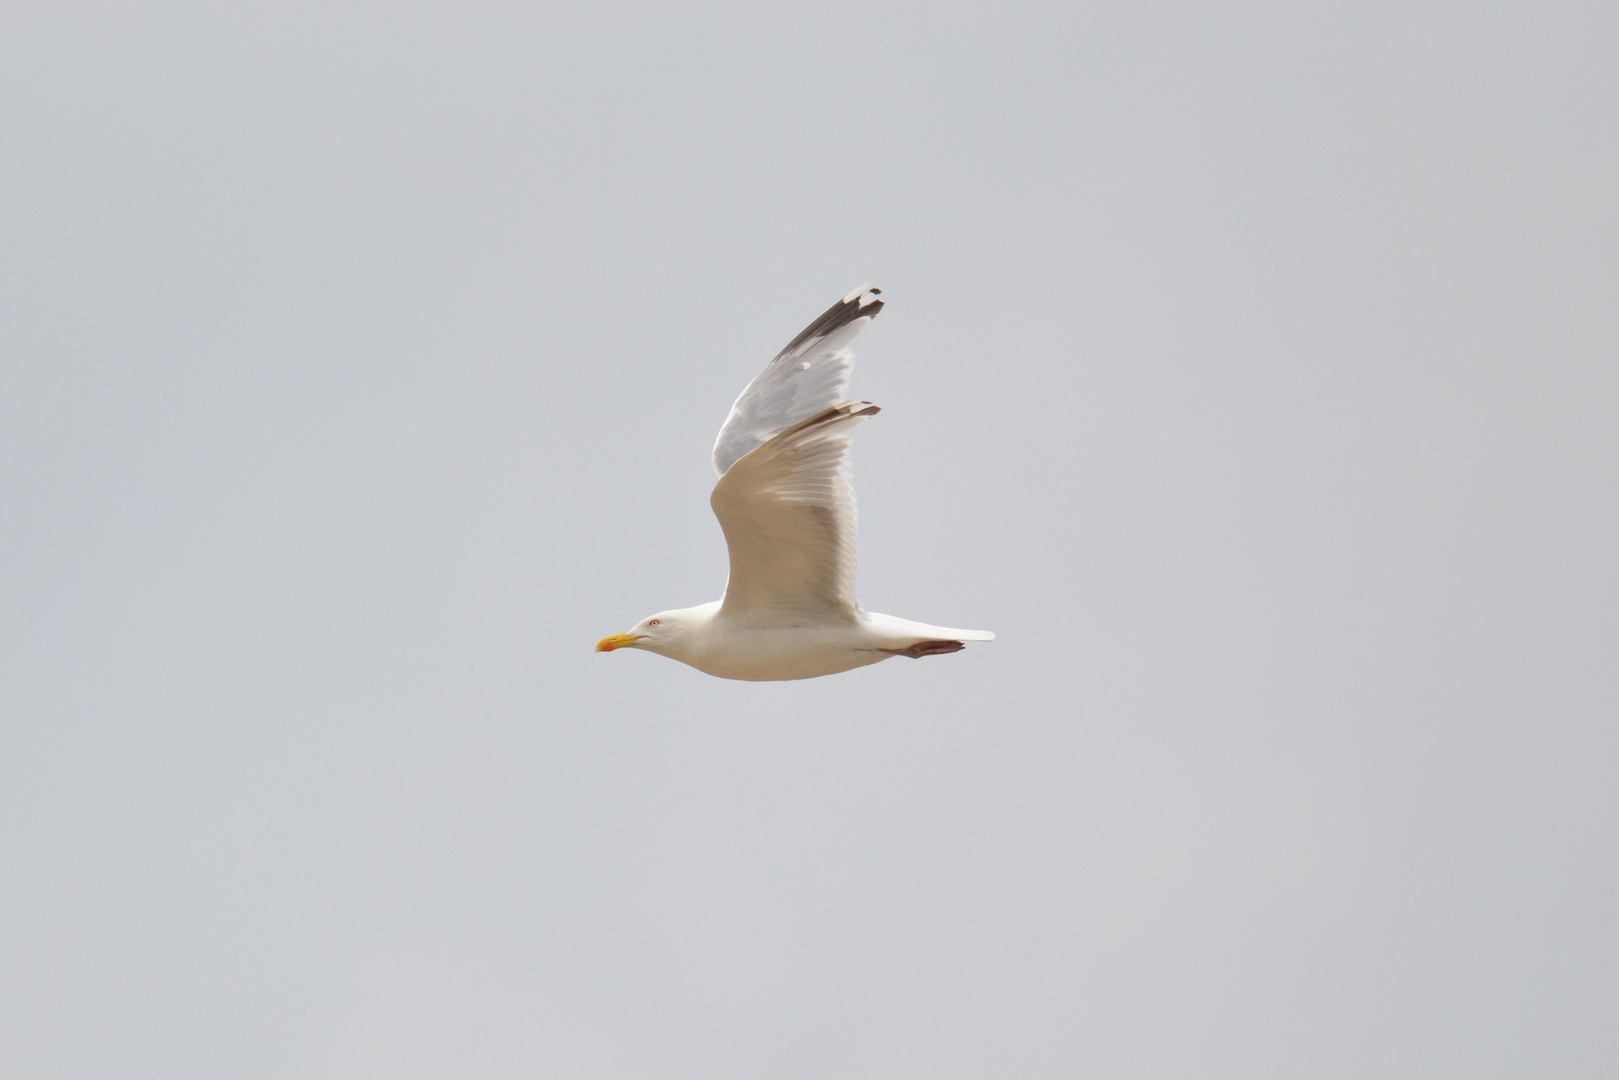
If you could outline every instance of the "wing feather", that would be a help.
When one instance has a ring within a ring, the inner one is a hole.
[[[857,518],[850,457],[853,431],[858,421],[879,411],[871,402],[844,402],[787,428],[735,462],[716,484],[710,502],[725,534],[730,556],[730,575],[720,612],[730,617],[775,625],[823,625],[852,623],[860,618],[856,589]]]
[[[790,427],[848,399],[849,379],[855,356],[847,346],[883,307],[878,288],[862,286],[841,299],[795,337],[739,395],[718,435],[712,455],[716,473],[722,477],[738,460]]]

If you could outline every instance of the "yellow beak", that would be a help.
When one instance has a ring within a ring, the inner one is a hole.
[[[632,645],[646,635],[639,635],[627,633],[618,633],[602,639],[596,646],[596,652],[607,652]]]

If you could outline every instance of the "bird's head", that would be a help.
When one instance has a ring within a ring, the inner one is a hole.
[[[622,648],[637,648],[655,652],[664,652],[672,645],[679,641],[691,622],[691,610],[677,610],[657,613],[642,620],[627,632],[610,635],[597,643],[596,652],[609,652]]]

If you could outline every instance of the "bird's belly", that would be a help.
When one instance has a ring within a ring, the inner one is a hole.
[[[701,649],[682,659],[695,668],[713,676],[744,681],[768,681],[804,679],[839,673],[887,659],[888,654],[865,647],[856,627],[796,627],[766,628],[742,626],[716,627]]]

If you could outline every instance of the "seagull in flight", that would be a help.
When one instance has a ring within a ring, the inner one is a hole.
[[[599,653],[631,648],[661,654],[716,677],[753,681],[806,679],[843,672],[898,656],[917,658],[960,651],[968,641],[993,641],[994,633],[936,626],[862,610],[856,596],[856,508],[850,459],[854,428],[880,409],[869,401],[847,399],[854,354],[848,346],[882,309],[881,289],[864,286],[847,294],[795,337],[740,394],[721,429],[711,456],[718,478],[710,500],[729,547],[729,577],[723,599],[694,607],[659,612],[597,643]]]

